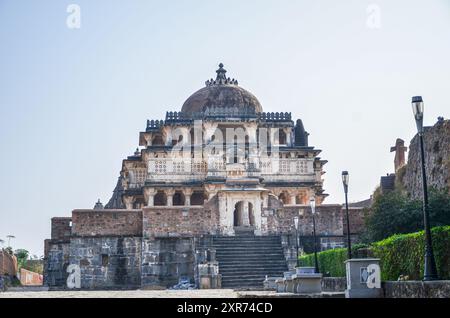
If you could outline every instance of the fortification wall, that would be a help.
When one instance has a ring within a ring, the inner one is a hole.
[[[437,122],[434,126],[425,128],[424,139],[425,158],[427,182],[429,187],[433,187],[439,189],[450,189],[450,120],[442,120]],[[421,198],[422,192],[421,160],[418,134],[411,141],[409,149],[408,161],[403,173],[399,178],[401,183],[412,197],[417,198]]]
[[[154,237],[188,237],[214,233],[218,233],[218,213],[212,209],[200,207],[147,207],[143,209],[143,234],[145,238]]]
[[[70,243],[70,264],[75,264],[80,267],[81,281],[81,289],[131,289],[140,287],[141,247],[142,242],[141,237],[73,237]]]
[[[142,214],[141,210],[74,210],[72,213],[72,236],[86,237],[103,236],[142,236]]]

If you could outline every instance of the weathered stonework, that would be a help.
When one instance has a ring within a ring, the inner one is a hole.
[[[433,187],[437,189],[450,189],[450,120],[439,120],[433,127],[425,127],[424,138],[425,160],[427,181],[428,187]],[[421,163],[420,154],[419,139],[417,135],[411,140],[407,164],[404,168],[404,172],[400,170],[397,177],[401,183],[412,197],[417,198],[421,198],[422,192]]]
[[[70,264],[76,264],[80,266],[81,276],[81,288],[86,289],[104,289],[137,288],[141,286],[141,247],[142,241],[140,237],[119,237],[75,237],[71,239],[70,246]]]
[[[184,104],[181,112],[167,112],[165,120],[149,120],[145,129],[139,136],[140,149],[123,161],[119,179],[111,199],[105,207],[98,201],[92,210],[73,210],[70,218],[52,218],[52,239],[45,242],[45,285],[62,288],[66,285],[68,266],[80,268],[82,289],[137,288],[166,288],[177,284],[182,276],[196,283],[197,287],[221,287],[220,265],[214,255],[220,255],[224,273],[225,265],[235,251],[228,269],[228,284],[240,282],[239,272],[234,269],[235,262],[242,263],[248,256],[248,266],[259,265],[259,275],[268,268],[273,271],[288,269],[284,261],[292,268],[296,261],[294,218],[299,217],[299,233],[304,250],[310,250],[312,235],[312,217],[308,202],[313,197],[317,204],[316,224],[321,249],[339,246],[343,241],[344,227],[342,206],[322,204],[327,195],[323,189],[323,167],[327,163],[318,156],[322,152],[308,144],[308,135],[301,120],[294,121],[290,113],[265,113],[254,95],[239,87],[237,81],[227,78],[222,64],[217,71],[217,79],[207,81],[206,86],[192,95]],[[352,208],[352,234],[359,233],[361,208]],[[259,262],[266,250],[273,252],[268,260],[276,263],[275,269]],[[253,268],[245,270],[252,276]],[[232,241],[239,235],[242,241]],[[248,282],[260,279],[249,277]],[[254,255],[246,255],[250,249]]]
[[[195,265],[195,256],[194,237],[189,238],[156,238],[143,240],[142,263],[142,286],[145,288],[164,288],[177,284],[180,277],[188,277],[193,283],[195,279],[194,271]]]

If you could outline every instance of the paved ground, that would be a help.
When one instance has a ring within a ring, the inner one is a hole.
[[[143,290],[121,291],[17,291],[0,293],[0,298],[237,298],[241,297],[248,298],[314,298],[321,297],[326,298],[330,297],[335,298],[344,298],[344,293],[327,293],[307,295],[303,295],[287,293],[278,293],[271,291],[236,291],[229,289],[217,289],[213,290]]]
[[[229,289],[218,289],[216,290],[143,290],[121,291],[33,291],[29,292],[25,291],[17,291],[0,293],[0,298],[234,298],[238,297],[237,292]]]

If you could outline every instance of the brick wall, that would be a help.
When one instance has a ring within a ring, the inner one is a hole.
[[[43,284],[43,277],[41,274],[34,272],[21,268],[20,273],[20,279],[21,285],[26,286],[38,286]]]
[[[363,232],[365,227],[364,214],[364,208],[353,207],[349,207],[350,234],[359,234]],[[342,211],[343,219],[343,227],[344,225],[343,231],[346,236],[347,232],[347,225],[345,213],[345,209],[344,207]]]
[[[268,209],[264,209],[263,213],[267,218],[267,225],[269,233],[274,233],[278,232],[287,233],[294,231],[294,217],[299,216],[299,235],[311,235],[313,228],[312,214],[309,206],[301,205],[297,205],[295,206],[287,206],[276,208],[271,207]],[[321,205],[316,208],[316,235],[343,235],[343,226],[341,205]]]
[[[142,214],[140,210],[74,210],[72,213],[72,235],[84,237],[87,236],[142,236]]]
[[[17,272],[18,269],[17,264],[17,260],[15,256],[11,255],[4,250],[0,250],[0,275],[4,275],[15,276]]]
[[[148,207],[143,209],[143,217],[144,237],[178,237],[199,235],[213,233],[217,233],[218,217],[218,213],[211,209],[199,207],[182,207],[178,208],[174,207]]]
[[[51,239],[57,240],[61,240],[69,238],[71,234],[71,222],[72,218],[70,217],[55,217],[51,219]]]

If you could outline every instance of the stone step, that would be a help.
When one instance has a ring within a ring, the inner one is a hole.
[[[213,239],[213,243],[228,242],[281,242],[281,240],[280,239],[268,238],[263,238],[243,237],[235,237],[233,238],[215,238]]]
[[[265,255],[257,256],[253,255],[245,257],[246,256],[239,257],[235,255],[232,257],[216,257],[217,261],[226,264],[230,263],[234,264],[245,263],[256,265],[261,264],[285,264],[286,262],[283,255]]]
[[[247,271],[243,270],[239,271],[220,271],[218,272],[222,275],[222,279],[224,277],[234,277],[239,278],[237,277],[243,278],[241,277],[252,275],[256,275],[266,277],[264,276],[275,277],[283,277],[283,274],[285,270],[281,269],[275,269],[271,270],[256,270],[252,271],[248,270]]]
[[[243,288],[250,287],[261,288],[266,276],[274,276],[283,277],[283,272],[287,271],[287,266],[280,238],[279,236],[256,236],[248,234],[231,237],[215,237],[213,240],[213,246],[216,251],[216,258],[219,264],[219,272],[222,276],[222,288]]]

